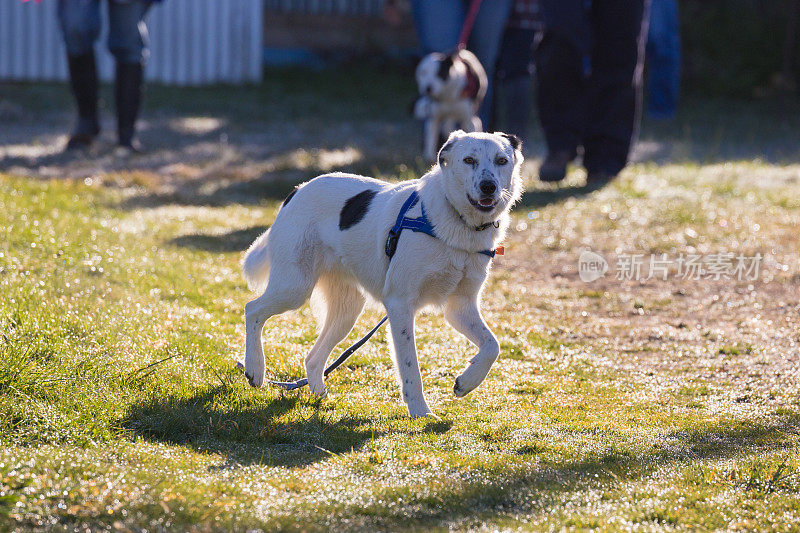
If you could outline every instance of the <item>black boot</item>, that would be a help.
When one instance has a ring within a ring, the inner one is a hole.
[[[140,107],[143,76],[143,67],[141,63],[126,63],[116,62],[116,79],[115,94],[118,124],[118,143],[119,147],[135,152],[141,152],[141,146],[135,136],[135,125]]]
[[[69,150],[85,148],[91,144],[100,131],[97,112],[98,92],[98,80],[94,52],[77,56],[68,56],[68,63],[71,87],[78,109],[78,120],[65,149]]]
[[[548,182],[555,182],[563,180],[566,176],[568,164],[576,157],[575,151],[561,150],[549,152],[539,170],[539,177],[541,181]]]

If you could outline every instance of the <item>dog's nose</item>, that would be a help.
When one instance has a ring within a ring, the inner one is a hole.
[[[427,86],[425,89],[426,94],[430,95],[432,91],[432,87],[431,86]]]
[[[482,180],[479,185],[480,191],[484,194],[488,195],[492,194],[496,191],[497,187],[493,181],[487,180]]]

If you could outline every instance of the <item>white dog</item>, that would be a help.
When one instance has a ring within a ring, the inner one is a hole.
[[[444,306],[447,321],[480,349],[455,382],[454,391],[458,397],[469,393],[483,381],[499,354],[499,344],[479,312],[480,293],[489,270],[495,247],[503,239],[509,224],[509,210],[521,193],[520,166],[523,160],[519,139],[508,134],[454,132],[439,152],[438,163],[423,178],[393,184],[365,177],[338,173],[320,176],[301,185],[285,200],[272,226],[249,247],[244,262],[244,275],[250,287],[264,293],[246,305],[246,351],[244,369],[251,385],[259,388],[265,382],[265,364],[261,335],[266,321],[274,315],[301,307],[314,291],[324,298],[324,326],[304,362],[311,391],[322,398],[326,395],[323,373],[327,359],[334,347],[349,334],[369,295],[384,304],[389,318],[396,367],[403,398],[412,417],[433,416],[423,393],[414,336],[414,317],[423,306]]]
[[[434,161],[439,141],[445,138],[458,126],[466,131],[482,131],[481,121],[476,115],[486,93],[488,83],[486,73],[475,55],[465,49],[448,55],[433,52],[424,57],[417,67],[415,75],[420,95],[414,106],[414,117],[424,121],[423,132],[423,154],[427,161]]]

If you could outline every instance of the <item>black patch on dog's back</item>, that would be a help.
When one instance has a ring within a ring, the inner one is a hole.
[[[340,213],[339,230],[345,230],[360,222],[366,214],[369,208],[370,203],[376,194],[376,190],[366,190],[349,198],[344,204]]]
[[[299,187],[295,186],[293,190],[287,195],[282,204],[282,208],[286,206],[297,192],[299,189]]]

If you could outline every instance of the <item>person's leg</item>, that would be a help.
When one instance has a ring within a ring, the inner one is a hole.
[[[447,52],[455,49],[462,26],[465,14],[465,6],[462,0],[412,0],[412,12],[417,34],[424,55],[434,52]]]
[[[521,138],[525,146],[528,139],[528,126],[530,118],[532,89],[532,48],[535,31],[531,29],[513,28],[507,28],[504,34],[497,64],[494,114],[497,118],[497,100],[502,96],[503,104],[503,131],[514,134]]]
[[[150,1],[142,0],[123,1],[109,0],[109,29],[108,48],[115,58],[116,66],[115,94],[118,124],[118,144],[122,147],[136,151],[140,149],[135,136],[135,125],[140,108],[144,65],[148,56],[148,37],[144,18],[150,5]]]
[[[100,131],[97,113],[98,89],[98,81],[94,49],[94,43],[99,35],[100,29],[99,0],[58,0],[57,13],[67,53],[71,88],[78,110],[78,119],[67,145],[67,150],[88,146]]]
[[[487,92],[478,114],[483,124],[484,131],[492,131],[491,111],[493,98],[494,73],[502,38],[512,6],[512,0],[483,0],[477,15],[468,44],[467,48],[475,54],[486,72],[488,83]],[[464,1],[464,7],[467,9],[471,0]]]
[[[645,8],[650,0],[595,0],[592,9],[592,21],[596,37],[593,56],[593,71],[590,79],[589,102],[589,119],[583,144],[585,149],[584,162],[590,181],[605,180],[614,176],[626,165],[640,115],[642,75],[647,26]]]
[[[653,0],[651,5],[647,49],[648,77],[648,89],[647,112],[651,117],[659,119],[668,119],[674,117],[676,111],[680,84],[680,40],[678,14],[678,8],[676,0]]]
[[[491,104],[491,122],[492,128],[496,130],[509,132],[507,122],[508,118],[507,114],[508,104],[507,86],[506,81],[508,80],[517,52],[513,45],[513,35],[514,28],[507,27],[504,32],[502,38],[495,69],[494,82],[495,87]]]
[[[592,68],[590,52],[593,38],[586,1],[582,0],[542,0],[545,30],[535,48],[537,99],[540,122],[543,129],[549,154],[540,168],[540,179],[547,181],[557,181],[564,178],[567,164],[575,157],[586,128],[587,112],[586,93],[588,80]]]

